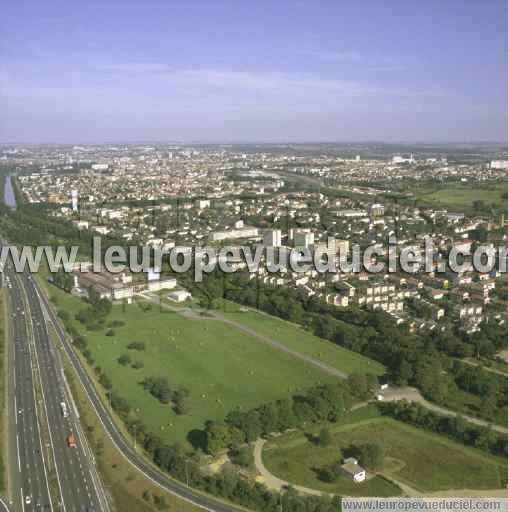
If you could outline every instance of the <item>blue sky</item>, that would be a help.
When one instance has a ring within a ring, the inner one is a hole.
[[[35,142],[75,143],[142,140],[220,142],[353,141],[508,141],[508,2],[463,0],[349,1],[184,1],[158,0],[115,1],[23,0],[5,3],[0,21],[0,142]]]

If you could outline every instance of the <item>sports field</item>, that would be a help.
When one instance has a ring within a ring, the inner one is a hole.
[[[352,423],[335,425],[330,428],[333,439],[332,446],[320,447],[310,441],[308,436],[298,433],[287,434],[270,442],[263,453],[264,464],[273,474],[292,483],[340,494],[350,494],[352,488],[356,495],[372,495],[371,483],[354,484],[347,478],[341,476],[338,482],[329,484],[319,480],[316,469],[340,460],[344,449],[353,444],[378,442],[383,446],[385,453],[385,465],[379,472],[386,477],[405,484],[422,493],[453,489],[501,489],[508,479],[508,462],[496,458],[454,442],[442,436],[420,430],[388,418],[373,415]]]

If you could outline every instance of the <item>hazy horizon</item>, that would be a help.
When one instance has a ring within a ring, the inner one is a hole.
[[[0,144],[89,144],[176,140],[175,144],[242,144],[353,143],[446,144],[505,143],[508,139],[508,73],[505,28],[508,23],[508,3],[493,0],[480,4],[452,0],[445,5],[434,0],[425,3],[394,1],[388,6],[369,0],[357,5],[327,1],[314,5],[304,2],[261,2],[246,4],[225,1],[172,4],[159,0],[142,3],[113,1],[106,4],[94,0],[78,5],[57,0],[48,5],[30,0],[7,5],[0,21],[0,109]]]

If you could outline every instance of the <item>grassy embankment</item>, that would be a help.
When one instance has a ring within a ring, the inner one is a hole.
[[[339,461],[344,450],[352,445],[375,442],[383,446],[385,454],[384,466],[378,473],[409,486],[422,493],[453,489],[501,489],[508,478],[508,462],[504,460],[455,442],[443,436],[421,430],[379,415],[374,406],[354,411],[336,425],[329,426],[333,441],[331,446],[321,448],[311,441],[312,435],[319,431],[319,427],[313,428],[311,432],[286,434],[269,442],[262,457],[267,468],[277,476],[293,483],[329,492],[367,496],[389,495],[386,481],[369,480],[364,484],[354,484],[347,478],[341,476],[336,483],[324,483],[318,477],[318,468]]]

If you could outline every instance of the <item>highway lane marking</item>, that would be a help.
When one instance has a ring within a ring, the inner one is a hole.
[[[17,448],[18,467],[20,474],[21,472],[21,462],[20,457],[19,440],[19,436],[20,435],[16,434]]]
[[[139,464],[142,464],[151,469],[149,465],[136,452],[134,462],[127,456],[126,452],[121,448],[119,443],[124,445],[129,452],[132,449],[114,423],[109,413],[106,409],[87,373],[67,340],[65,332],[59,323],[54,313],[46,299],[42,297],[42,293],[36,287],[36,293],[39,299],[43,304],[44,308],[48,310],[48,317],[61,341],[68,359],[77,375],[82,387],[100,422],[106,434],[118,451],[127,462],[147,479],[157,486],[170,494],[178,497],[184,501],[208,512],[216,512],[217,509],[208,506],[198,502],[199,494],[196,492],[197,498],[185,496],[177,490],[173,489],[149,475]],[[171,478],[159,471],[153,470],[159,479],[171,482]],[[99,408],[104,411],[104,419],[99,412]],[[111,432],[118,436],[119,442],[114,438]],[[91,388],[92,394],[88,391],[87,384]],[[213,502],[213,498],[209,498],[206,496],[203,497]],[[231,511],[240,509],[232,506]],[[190,488],[188,490],[192,493],[194,489]],[[97,400],[97,405],[92,397]],[[218,506],[223,506],[219,501]],[[35,282],[31,284],[35,287]],[[106,427],[106,422],[109,427]]]
[[[0,496],[0,502],[6,511],[8,511],[9,510],[6,504],[2,498]],[[12,505],[12,501],[8,502]]]
[[[78,445],[76,453],[79,466],[81,470],[81,476],[85,484],[87,490],[89,490],[88,479],[91,481],[99,506],[105,510],[109,510],[109,504],[101,483],[95,464],[95,459],[79,419],[80,415],[66,378],[62,367],[58,373],[54,365],[50,365],[50,371],[60,386],[61,398],[71,405],[69,417],[66,420],[72,430],[76,433],[76,437],[81,441]],[[56,364],[61,366],[62,362],[58,353],[50,350],[53,360]],[[47,323],[46,316],[44,316],[44,324],[47,330]],[[74,465],[74,460],[71,459],[69,464]]]
[[[22,299],[22,304],[25,308],[27,313],[26,317],[30,318],[30,323],[31,329],[30,331],[28,322],[25,322],[27,337],[28,348],[27,352],[28,354],[30,367],[34,376],[35,373],[32,358],[30,339],[33,339],[33,323],[30,310],[30,306],[25,292],[25,300]],[[49,488],[49,482],[46,469],[46,465],[40,432],[39,418],[38,416],[37,407],[35,406],[34,409],[39,440],[40,448],[40,455],[42,459],[42,464],[46,482],[46,486],[50,508],[53,512],[53,505],[51,495]],[[36,394],[34,378],[32,378],[32,385],[33,403],[35,404],[35,398]],[[44,400],[44,391],[41,387],[42,394]],[[20,284],[20,290],[24,289]],[[51,432],[49,432],[50,436],[51,441]],[[65,510],[65,504],[64,506],[64,512]],[[33,423],[32,428],[33,430]],[[57,476],[58,478],[58,471]]]
[[[59,380],[53,365],[49,363],[49,356],[42,350],[40,358],[36,347],[34,350],[34,358],[39,371],[39,377],[41,380],[42,376],[40,369],[41,367],[41,362],[48,368],[47,377],[50,380],[53,375],[57,382],[59,382]],[[43,403],[45,408],[51,410],[57,410],[56,406],[53,401],[47,402],[46,395],[43,388]],[[47,331],[40,328],[35,331],[44,336],[48,336]],[[74,461],[72,457],[67,461],[71,467],[74,465]],[[78,480],[76,475],[72,471],[70,477],[75,480]],[[100,503],[101,501],[99,492],[96,492]],[[37,346],[44,346],[48,343],[44,343]],[[81,489],[77,488],[78,493],[81,493]],[[52,436],[50,432],[50,440],[52,441]],[[110,508],[108,506],[106,500],[106,508]],[[33,328],[33,322],[31,318],[32,326]],[[47,416],[48,422],[49,420],[49,416]],[[53,394],[52,398],[56,397]],[[57,363],[59,361],[52,361]],[[80,426],[78,423],[78,429]],[[65,503],[63,503],[63,504],[65,508]],[[28,304],[29,308],[30,304]],[[53,448],[54,449],[53,441]]]
[[[208,512],[216,512],[216,509],[211,508],[183,495],[177,491],[171,489],[151,476],[143,469],[138,464],[133,462],[120,447],[118,442],[115,440],[110,431],[106,426],[105,420],[110,425],[111,429],[119,438],[122,443],[130,450],[131,448],[124,439],[122,435],[114,424],[108,412],[106,412],[104,421],[100,413],[96,404],[92,399],[87,388],[84,383],[86,381],[92,388],[96,394],[94,384],[90,382],[85,369],[83,369],[74,361],[73,356],[77,357],[72,351],[72,347],[67,346],[67,341],[64,334],[60,333],[60,338],[63,344],[69,360],[73,366],[84,390],[105,432],[113,444],[126,461],[146,478],[154,484],[168,493],[178,497],[184,501]],[[97,397],[98,403],[101,408],[106,411],[105,407],[100,398]],[[161,478],[171,481],[170,477],[160,473]],[[55,320],[50,319],[54,326],[57,325]],[[144,460],[140,459],[143,464],[145,464]],[[84,377],[82,381],[81,376]]]

